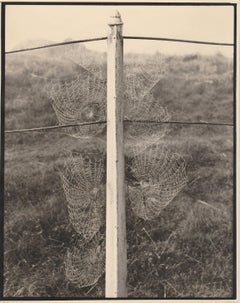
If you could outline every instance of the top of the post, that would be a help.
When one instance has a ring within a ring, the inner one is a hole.
[[[123,24],[120,13],[116,10],[115,14],[114,16],[110,16],[110,19],[108,23],[109,26],[120,25],[122,25]]]

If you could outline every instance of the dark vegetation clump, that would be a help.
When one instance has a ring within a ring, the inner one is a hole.
[[[170,150],[181,154],[187,162],[188,184],[178,196],[162,211],[157,219],[146,221],[135,216],[127,198],[128,283],[128,296],[134,298],[229,298],[233,296],[233,129],[223,126],[171,125],[168,134],[163,140]],[[81,288],[67,280],[65,273],[65,256],[72,239],[73,230],[68,217],[66,202],[59,173],[63,168],[66,157],[66,151],[75,151],[90,155],[96,148],[103,152],[106,146],[99,138],[77,139],[66,136],[62,130],[57,131],[14,134],[5,134],[4,237],[4,296],[13,298],[28,297],[38,298],[69,297],[79,298],[94,297],[104,297],[104,274],[94,286]],[[174,121],[190,121],[233,122],[233,69],[231,60],[219,54],[212,56],[190,55],[183,57],[157,54],[150,57],[153,61],[162,58],[162,76],[152,92],[161,99],[161,106],[166,106]],[[80,72],[79,66],[67,60],[57,59],[57,51],[10,55],[6,59],[5,130],[54,125],[58,123],[45,90],[46,81],[52,78],[65,77]],[[133,56],[127,55],[126,59],[144,64],[150,58],[141,55]],[[126,177],[133,182],[130,172],[126,169]],[[126,155],[126,163],[132,159]],[[84,47],[84,55],[88,52]]]

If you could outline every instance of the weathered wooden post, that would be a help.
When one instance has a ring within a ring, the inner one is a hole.
[[[112,16],[109,23],[107,71],[107,193],[106,216],[106,273],[105,296],[111,298],[127,297],[126,281],[127,277],[127,258],[126,235],[126,218],[125,195],[124,161],[123,138],[123,51],[122,22],[119,12],[116,12],[115,16]]]

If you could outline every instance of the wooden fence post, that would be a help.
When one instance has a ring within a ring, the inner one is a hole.
[[[106,229],[106,264],[105,297],[112,298],[127,297],[127,292],[126,282],[127,276],[127,258],[126,235],[126,217],[125,194],[124,160],[123,139],[123,51],[122,22],[119,12],[114,15],[109,23],[107,66],[107,176]]]

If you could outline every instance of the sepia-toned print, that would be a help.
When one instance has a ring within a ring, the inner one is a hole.
[[[236,204],[235,181],[236,81],[236,3],[213,5],[178,3],[133,4],[113,3],[108,5],[79,3],[61,5],[57,2],[41,5],[32,3],[15,5],[2,3],[5,30],[3,76],[4,96],[2,100],[2,115],[5,125],[2,137],[4,144],[2,163],[4,180],[2,184],[4,225],[3,262],[3,298],[14,299],[119,299],[229,299],[236,300]]]

